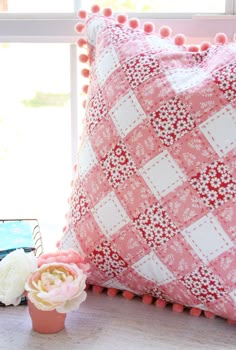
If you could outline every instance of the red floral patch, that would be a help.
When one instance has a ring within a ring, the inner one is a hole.
[[[133,160],[125,145],[120,141],[110,152],[101,159],[101,166],[107,178],[110,185],[114,188],[116,188],[136,172],[136,168]]]
[[[208,166],[201,172],[195,176],[191,178],[190,183],[193,187],[199,194],[206,206],[207,206],[211,209],[217,208],[224,203],[229,200],[235,197],[236,193],[236,183],[233,179],[232,175],[228,172],[228,168],[223,163],[219,161],[215,161]]]
[[[84,216],[89,210],[89,206],[87,201],[86,198],[87,197],[81,186],[77,186],[77,185],[73,187],[73,192],[70,199],[71,212],[71,216],[72,224],[74,225],[79,221],[81,220],[82,216]]]
[[[159,65],[159,63],[156,56],[151,52],[147,53],[143,53],[137,56],[132,58],[122,65],[122,69],[123,69],[126,75],[131,88],[135,89],[137,86],[150,78],[159,74],[163,71],[162,70]]]
[[[109,277],[112,278],[121,273],[128,267],[128,265],[117,252],[114,248],[113,249],[108,241],[104,241],[98,246],[93,250],[93,252],[89,254],[89,257],[94,264]]]
[[[178,233],[179,231],[175,224],[171,221],[168,215],[159,204],[155,204],[148,208],[145,212],[140,214],[138,217],[133,219],[137,230],[140,232],[147,245],[151,247],[157,247],[165,243],[172,237]]]
[[[160,107],[157,111],[153,112],[150,116],[150,120],[153,127],[155,131],[165,145],[168,146],[172,145],[175,141],[179,139],[187,133],[187,132],[192,130],[195,126],[194,120],[192,116],[188,113],[186,108],[184,104],[176,97],[175,97]]]
[[[87,111],[86,120],[89,135],[91,133],[96,126],[107,114],[107,110],[103,96],[101,91],[99,90],[97,94],[92,98],[89,104],[89,107]]]
[[[200,266],[200,267],[193,271],[192,273],[188,274],[181,279],[185,285],[193,295],[197,297],[198,301],[199,299],[201,303],[210,303],[224,296],[225,292],[222,284],[217,276],[213,274],[211,270],[204,266]]]
[[[232,102],[236,101],[236,63],[234,62],[221,69],[220,69],[213,74],[214,81],[218,84],[218,86],[225,96],[230,102]]]

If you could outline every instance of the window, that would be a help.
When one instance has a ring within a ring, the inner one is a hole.
[[[174,34],[182,32],[186,34],[190,42],[212,39],[217,32],[226,32],[231,39],[235,30],[236,0],[135,0],[118,0],[114,1],[102,0],[0,0],[0,90],[1,96],[0,117],[0,218],[35,217],[39,219],[44,241],[45,250],[50,250],[61,235],[61,229],[65,222],[64,218],[67,208],[67,198],[70,192],[69,185],[72,171],[72,165],[75,158],[80,123],[83,112],[80,108],[83,97],[81,93],[82,78],[76,76],[79,70],[78,55],[76,43],[77,36],[73,28],[78,21],[76,14],[77,10],[80,6],[89,9],[94,2],[104,7],[112,6],[115,11],[127,11],[132,12],[131,16],[155,19],[158,28],[163,24],[171,25]]]

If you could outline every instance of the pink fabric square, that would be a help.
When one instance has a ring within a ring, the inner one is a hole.
[[[167,194],[163,200],[168,213],[174,222],[182,229],[188,226],[197,220],[208,212],[209,210],[205,205],[201,199],[200,195],[190,186],[189,182],[185,182],[183,185],[178,187],[173,191],[169,194]]]
[[[144,180],[139,174],[135,174],[122,184],[119,187],[115,192],[120,202],[125,209],[128,215],[132,218],[136,216],[150,206],[156,202],[156,199]]]
[[[172,156],[178,164],[188,176],[192,176],[200,171],[205,168],[208,163],[217,159],[217,155],[205,137],[198,128],[197,128],[185,135],[169,149]]]
[[[197,255],[192,248],[180,233],[170,239],[168,242],[161,246],[156,248],[155,251],[158,256],[164,264],[177,278],[190,272],[196,268],[201,262],[200,258]]]
[[[214,211],[214,213],[217,217],[217,218],[221,225],[228,234],[231,240],[236,243],[236,200],[232,200],[227,202],[219,208]]]
[[[197,305],[199,304],[199,300],[193,295],[189,292],[189,291],[181,281],[174,281],[162,286],[160,286],[160,287],[164,294],[168,296],[175,296],[175,301],[180,304],[188,306],[192,306]]]
[[[142,124],[139,124],[136,128],[131,131],[125,139],[126,142],[129,146],[130,152],[136,164],[137,168],[140,168],[150,160],[153,158],[163,150],[162,145],[154,130],[149,121],[145,120]]]

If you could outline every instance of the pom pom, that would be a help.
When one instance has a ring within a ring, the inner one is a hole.
[[[126,14],[119,14],[117,17],[117,22],[121,24],[123,24],[127,22],[128,18]]]
[[[223,44],[227,43],[228,39],[226,34],[224,33],[217,33],[214,39],[214,42],[217,44]]]
[[[191,316],[198,317],[201,315],[202,311],[201,309],[195,308],[191,308],[190,313]]]
[[[228,324],[232,325],[236,325],[236,320],[232,320],[228,319],[227,322]]]
[[[109,17],[112,16],[112,9],[110,8],[104,8],[103,13],[105,17]]]
[[[87,41],[83,38],[79,38],[77,42],[77,44],[80,48],[84,47],[87,43]]]
[[[122,294],[125,299],[129,300],[133,299],[135,295],[133,295],[135,294],[129,291],[123,291],[123,293]]]
[[[83,93],[87,94],[88,92],[89,85],[88,87],[88,85],[84,85],[82,88]]]
[[[149,22],[145,22],[147,23],[144,23],[144,32],[149,33],[150,33],[154,32],[155,28],[153,23]]]
[[[174,303],[172,307],[172,310],[173,312],[182,313],[184,309],[184,306],[180,304]]]
[[[175,36],[174,39],[174,43],[179,46],[185,45],[184,44],[186,40],[186,37],[182,34],[179,34]]]
[[[74,164],[73,169],[74,172],[78,171],[77,170],[77,164]]]
[[[204,311],[204,314],[206,318],[210,319],[214,319],[215,318],[215,314],[211,313],[213,312],[208,311]]]
[[[100,12],[100,6],[96,4],[91,7],[91,11],[92,13],[96,13]]]
[[[80,33],[84,30],[85,26],[84,24],[80,23],[79,23],[75,26],[75,30],[79,33]]]
[[[203,42],[200,44],[200,51],[204,51],[208,50],[211,46],[211,43],[207,41]]]
[[[58,248],[59,250],[60,246],[60,241],[59,239],[56,243],[56,248]]]
[[[195,45],[192,45],[188,46],[188,51],[191,52],[198,52],[199,51],[199,47]]]
[[[142,300],[142,301],[144,304],[148,304],[148,305],[152,304],[153,298],[152,296],[148,295],[143,295]]]
[[[81,70],[81,75],[86,78],[88,78],[90,73],[89,70],[90,69],[85,68]]]
[[[85,99],[82,103],[82,107],[85,109],[86,109],[87,103],[87,101]]]
[[[79,57],[79,61],[82,63],[86,63],[88,60],[88,56],[85,54],[80,54]]]
[[[87,17],[87,12],[85,10],[81,9],[78,11],[78,17],[81,19],[86,19]]]
[[[167,302],[166,301],[161,299],[157,299],[155,302],[156,307],[161,308],[165,308],[167,304]]]
[[[135,18],[133,18],[129,20],[129,26],[133,29],[134,29],[138,28],[140,24],[139,19]]]
[[[104,288],[100,286],[94,285],[92,287],[92,291],[97,294],[99,294],[103,292]]]
[[[115,288],[108,288],[107,293],[108,296],[114,297],[118,294],[119,290]]]
[[[166,38],[170,36],[172,31],[170,27],[166,26],[162,26],[159,30],[159,34],[162,38]]]

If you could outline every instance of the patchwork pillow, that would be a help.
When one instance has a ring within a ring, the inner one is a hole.
[[[89,72],[84,69],[84,75],[90,76],[83,134],[80,143],[66,227],[59,243],[61,249],[73,248],[84,254],[91,267],[90,284],[127,291],[139,296],[148,295],[161,300],[207,311],[231,320],[236,320],[236,112],[236,43],[217,45],[201,52],[191,52],[184,46],[177,45],[170,39],[120,24],[113,18],[94,15],[86,22],[86,37],[88,46]],[[86,55],[81,60],[86,61]]]

